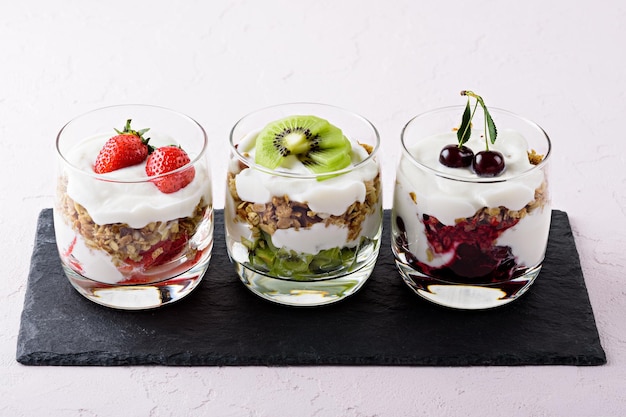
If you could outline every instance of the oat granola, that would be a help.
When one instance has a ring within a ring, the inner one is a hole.
[[[297,230],[301,228],[310,228],[313,224],[320,223],[348,228],[348,239],[352,240],[358,237],[362,229],[362,223],[369,215],[375,212],[380,196],[380,175],[369,181],[365,181],[366,193],[365,199],[362,203],[357,201],[352,204],[342,215],[321,215],[311,210],[306,202],[291,201],[287,195],[280,197],[273,196],[271,203],[255,203],[241,200],[237,194],[234,173],[228,173],[228,186],[230,193],[234,200],[236,209],[236,221],[248,223],[251,227],[254,236],[258,237],[262,231],[272,236],[276,230],[292,228]]]
[[[62,196],[57,207],[61,212],[65,221],[69,224],[74,231],[82,236],[87,246],[92,249],[104,251],[110,255],[115,266],[119,267],[131,262],[143,262],[149,264],[154,261],[165,252],[160,242],[186,240],[193,236],[204,217],[208,205],[202,198],[194,210],[192,216],[172,220],[165,222],[152,222],[139,229],[133,228],[124,223],[118,223],[99,225],[95,223],[85,208],[70,198],[66,193],[67,181],[59,181],[59,195]],[[146,256],[152,257],[151,262],[146,262]],[[188,249],[195,252],[194,248]],[[193,252],[188,255],[193,257]]]

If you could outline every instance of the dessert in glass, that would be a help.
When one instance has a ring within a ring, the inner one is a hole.
[[[379,136],[374,126],[361,116],[340,108],[314,103],[292,103],[274,106],[251,113],[237,122],[230,134],[231,156],[227,177],[225,208],[226,237],[228,253],[242,282],[254,293],[276,303],[295,306],[314,306],[334,303],[356,293],[368,279],[374,267],[379,250],[382,225],[382,196],[378,156]]]
[[[551,219],[551,205],[548,190],[548,167],[551,145],[547,134],[535,123],[505,110],[486,108],[483,98],[470,91],[462,91],[468,98],[467,105],[442,108],[419,115],[409,121],[402,131],[402,154],[397,168],[392,215],[392,248],[397,266],[404,281],[420,296],[437,304],[458,309],[486,309],[507,304],[526,292],[539,274],[545,254]]]
[[[56,240],[64,271],[70,282],[83,296],[99,304],[120,309],[137,310],[159,307],[181,299],[193,291],[201,281],[210,261],[213,244],[213,215],[210,170],[207,155],[207,138],[204,129],[190,117],[165,108],[145,105],[122,105],[97,109],[69,121],[58,134],[56,144],[58,167],[54,219]]]

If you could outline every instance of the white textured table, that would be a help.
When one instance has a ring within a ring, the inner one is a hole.
[[[146,416],[195,415],[244,416],[549,416],[618,416],[626,414],[626,293],[623,274],[626,264],[626,177],[624,144],[626,40],[626,7],[619,1],[496,2],[329,1],[317,2],[271,1],[161,2],[17,1],[0,6],[0,189],[1,227],[6,237],[0,242],[2,289],[0,293],[0,416]],[[41,209],[52,206],[55,134],[68,119],[93,108],[122,103],[155,103],[190,114],[206,128],[212,142],[215,206],[223,207],[228,132],[236,119],[257,108],[288,101],[319,101],[351,109],[369,118],[381,131],[384,163],[385,207],[389,208],[401,127],[415,114],[442,105],[463,104],[459,90],[474,89],[492,106],[512,110],[542,124],[553,140],[552,192],[554,207],[569,213],[608,365],[597,367],[482,367],[460,368],[398,367],[207,367],[193,368],[143,367],[93,368],[22,366],[15,361],[15,349],[37,216]]]

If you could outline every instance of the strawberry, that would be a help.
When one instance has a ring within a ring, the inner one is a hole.
[[[137,131],[131,129],[130,124],[132,119],[128,119],[124,128],[122,131],[115,129],[118,135],[111,137],[105,144],[97,156],[94,166],[94,171],[99,174],[110,172],[123,168],[141,163],[145,160],[153,148],[148,145],[149,139],[144,139],[142,135],[150,129],[148,128]]]
[[[170,145],[158,148],[151,153],[147,160],[145,169],[146,173],[150,177],[164,174],[178,169],[189,163],[190,159],[186,152],[179,146]],[[194,178],[196,169],[192,166],[187,169],[157,178],[151,180],[162,193],[173,193],[187,186]]]

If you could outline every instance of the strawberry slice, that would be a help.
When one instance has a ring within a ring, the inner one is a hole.
[[[187,235],[185,234],[174,240],[167,240],[160,242],[152,247],[150,250],[142,254],[142,259],[140,262],[145,269],[160,265],[167,262],[172,259],[184,249],[189,239]]]
[[[146,163],[145,172],[149,177],[165,174],[183,167],[189,163],[190,159],[186,152],[179,146],[170,145],[158,148],[151,153],[148,158]],[[161,192],[170,194],[177,191],[187,186],[195,178],[195,168],[191,166],[186,169],[151,180]]]
[[[155,275],[145,274],[151,269],[164,264],[181,255],[189,256],[193,253],[186,249],[189,237],[186,233],[174,240],[168,240],[160,242],[155,245],[148,250],[140,254],[141,259],[135,261],[130,259],[125,260],[126,265],[118,269],[128,277],[123,282],[126,284],[146,283],[157,279]],[[194,257],[186,260],[184,263],[177,266],[176,270],[184,271],[197,262],[203,251],[197,250]],[[168,269],[167,273],[171,274],[174,271]]]
[[[80,273],[84,272],[82,265],[73,255],[74,248],[77,242],[77,236],[74,237],[67,249],[63,252],[61,256],[72,266],[74,270]]]
[[[111,172],[123,168],[138,164],[144,161],[153,148],[148,145],[149,138],[145,139],[142,136],[150,129],[148,128],[137,131],[131,129],[131,119],[128,119],[124,128],[122,131],[115,129],[118,135],[111,137],[105,144],[98,154],[93,168],[96,173],[101,174]]]

